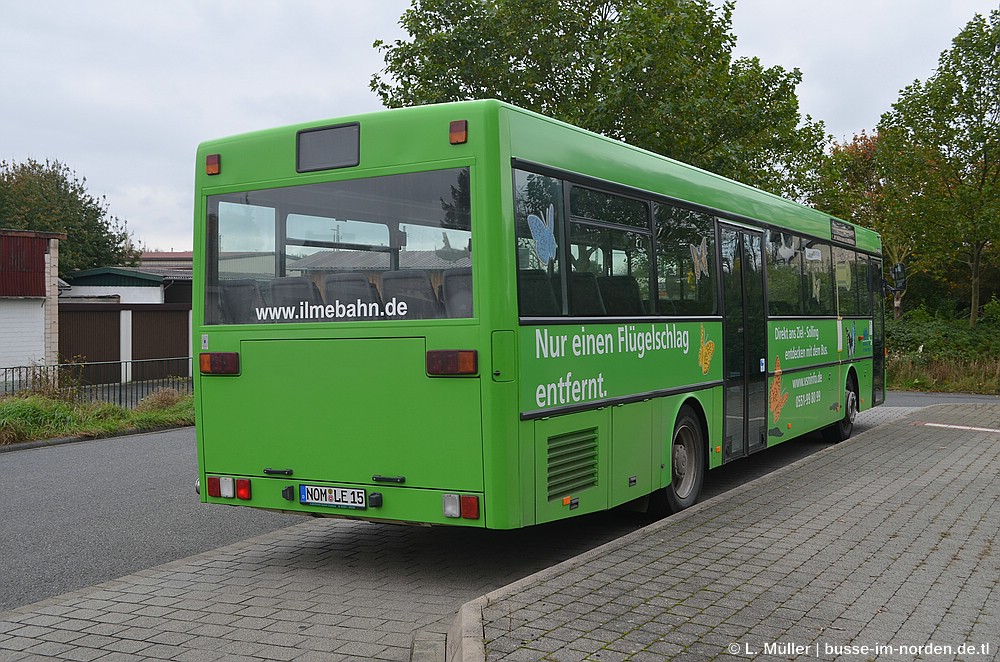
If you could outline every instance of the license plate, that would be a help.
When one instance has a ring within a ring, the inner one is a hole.
[[[366,509],[367,505],[365,490],[322,486],[300,485],[299,499],[301,504],[312,505],[319,505],[350,509]]]

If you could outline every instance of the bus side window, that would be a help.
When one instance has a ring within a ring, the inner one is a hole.
[[[768,230],[765,243],[768,290],[768,315],[773,316],[795,316],[803,314],[803,242],[800,237],[791,233]]]
[[[836,305],[834,283],[834,268],[831,252],[831,245],[817,241],[811,241],[804,249],[804,259],[803,284],[805,296],[805,314],[810,315],[832,317],[836,315]]]
[[[668,204],[654,203],[653,208],[655,224],[655,254],[658,276],[655,313],[662,315],[713,315],[718,313],[716,284],[719,267],[716,262],[715,222],[713,216]]]

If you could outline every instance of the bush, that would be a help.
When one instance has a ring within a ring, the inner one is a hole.
[[[970,327],[967,318],[957,319],[930,313],[923,307],[907,312],[899,320],[886,320],[886,346],[889,352],[888,371],[889,383],[892,388],[983,393],[1000,393],[1000,303],[995,298],[984,306],[983,315],[977,327]]]
[[[891,356],[903,356],[918,364],[925,364],[936,361],[959,362],[1000,360],[1000,303],[994,301],[987,305],[987,316],[975,327],[970,327],[967,318],[953,319],[931,314],[922,308],[907,312],[898,320],[886,320],[886,344]]]
[[[136,411],[152,411],[169,409],[175,406],[187,397],[175,389],[171,388],[158,389],[144,398],[136,407]]]

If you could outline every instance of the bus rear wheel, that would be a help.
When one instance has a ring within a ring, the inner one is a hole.
[[[849,438],[853,432],[854,424],[859,411],[858,400],[858,388],[855,376],[852,373],[848,378],[844,394],[844,417],[837,422],[823,429],[823,433],[825,440],[831,443],[839,443]]]
[[[669,485],[651,495],[648,511],[651,515],[662,517],[685,509],[695,504],[700,496],[705,474],[705,442],[699,417],[689,405],[684,405],[678,415],[670,447],[671,481]]]

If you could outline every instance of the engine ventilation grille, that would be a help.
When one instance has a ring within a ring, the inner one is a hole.
[[[553,500],[568,495],[572,492],[597,485],[598,468],[597,463],[597,428],[591,428],[548,438],[548,499]]]

